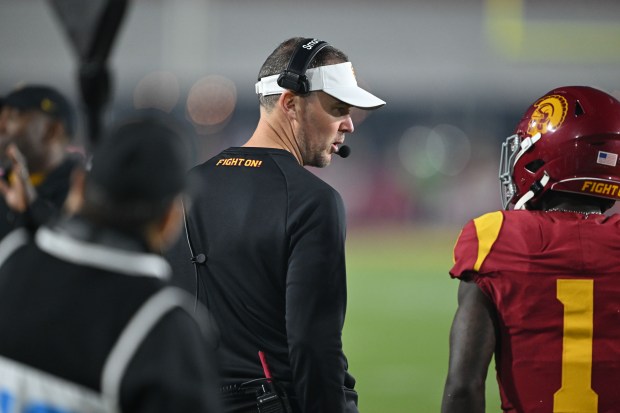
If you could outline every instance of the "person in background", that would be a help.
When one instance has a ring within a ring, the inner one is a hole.
[[[66,148],[72,141],[76,127],[76,115],[73,107],[66,97],[54,88],[44,85],[27,85],[11,91],[4,99],[4,104],[0,111],[0,166],[2,174],[0,178],[0,240],[15,228],[25,227],[32,231],[54,218],[58,217],[69,190],[72,171],[83,162],[78,155],[69,153]]]
[[[502,146],[500,177],[503,211],[490,212],[467,223],[458,238],[454,252],[455,263],[449,274],[459,280],[458,307],[450,334],[450,359],[441,412],[485,412],[485,381],[489,364],[494,354],[503,412],[616,412],[620,403],[618,384],[620,380],[620,331],[618,303],[620,288],[620,214],[605,214],[620,197],[620,102],[602,90],[581,86],[566,86],[552,90],[532,103],[514,132]]]
[[[204,190],[191,199],[191,210],[187,212],[187,232],[169,256],[178,275],[177,283],[192,292],[208,307],[221,330],[222,340],[217,354],[222,366],[222,390],[225,407],[228,412],[249,412],[267,408],[297,412],[357,412],[357,395],[342,347],[341,335],[345,318],[346,303],[345,232],[346,221],[342,200],[339,193],[304,167],[326,167],[340,150],[346,135],[355,131],[350,111],[354,107],[374,109],[386,103],[358,86],[352,64],[343,52],[318,39],[291,38],[280,44],[265,61],[259,73],[256,88],[260,105],[260,118],[253,134],[243,146],[229,148],[192,170],[191,175]]]
[[[188,155],[175,129],[166,122],[153,118],[134,118],[112,127],[94,152],[91,168],[86,175],[76,172],[68,202],[73,213],[54,223],[41,226],[32,238],[26,228],[18,228],[5,237],[0,246],[0,394],[2,411],[47,412],[220,413],[218,369],[213,353],[217,340],[217,329],[202,306],[194,302],[189,294],[169,285],[172,269],[161,254],[179,237],[182,221],[182,194],[187,188]]]

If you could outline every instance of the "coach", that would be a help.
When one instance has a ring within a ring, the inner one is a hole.
[[[324,42],[314,39],[292,38],[279,45],[266,60],[260,70],[256,87],[260,105],[260,118],[254,133],[242,147],[229,148],[191,171],[204,190],[196,196],[187,215],[188,240],[176,248],[170,258],[183,277],[177,281],[196,293],[211,311],[222,333],[219,355],[223,377],[223,396],[228,412],[254,411],[272,402],[294,412],[357,412],[357,396],[342,348],[341,335],[346,311],[345,215],[341,197],[334,189],[307,170],[304,166],[325,167],[354,128],[350,113],[352,107],[375,109],[386,103],[357,86],[353,69],[346,54]],[[259,381],[272,374],[273,381]]]

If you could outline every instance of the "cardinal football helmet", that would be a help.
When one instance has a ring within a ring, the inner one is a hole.
[[[577,193],[616,200],[620,200],[620,166],[618,159],[620,152],[620,102],[602,90],[581,86],[569,86],[555,89],[544,95],[528,108],[512,136],[508,137],[502,147],[499,173],[502,203],[505,210],[514,204],[514,209],[536,209],[541,196],[549,190]]]

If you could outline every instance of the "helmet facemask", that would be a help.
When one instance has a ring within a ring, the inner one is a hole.
[[[500,163],[499,177],[500,181],[500,194],[502,202],[502,207],[507,210],[512,201],[518,201],[514,198],[518,195],[518,188],[513,178],[515,165],[522,155],[532,148],[541,137],[540,132],[531,137],[528,137],[522,140],[518,133],[508,137],[502,145]],[[540,186],[544,187],[548,182],[548,175],[544,174],[541,180],[536,182],[530,190],[534,193],[528,196],[527,200],[531,199],[541,190]],[[524,209],[526,201],[517,202],[515,209]],[[535,170],[528,171],[533,174],[538,168]]]
[[[503,209],[507,209],[517,192],[517,188],[513,180],[514,163],[517,155],[520,149],[520,140],[518,135],[515,134],[508,137],[505,142],[502,143],[499,172],[500,188],[500,195]]]

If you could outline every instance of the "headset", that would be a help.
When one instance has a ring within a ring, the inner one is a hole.
[[[306,94],[310,92],[310,84],[305,74],[308,67],[318,52],[329,45],[327,42],[311,38],[306,38],[298,44],[290,59],[287,67],[279,76],[276,83],[282,88],[290,90],[299,94]]]

